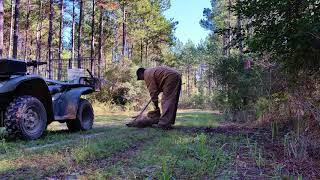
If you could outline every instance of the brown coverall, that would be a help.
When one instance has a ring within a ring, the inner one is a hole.
[[[147,85],[148,90],[149,90],[152,101],[158,101],[158,95],[163,92],[161,103],[162,111],[161,116],[159,122],[160,125],[169,125],[175,123],[176,115],[179,99],[181,88],[181,77],[180,73],[173,69],[168,67],[157,67],[153,68],[149,68],[145,70],[144,75],[144,79]]]

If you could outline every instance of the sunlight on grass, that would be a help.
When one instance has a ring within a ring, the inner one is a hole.
[[[207,112],[186,112],[182,113],[179,113],[177,116],[176,126],[181,126],[200,127],[217,127],[220,121],[222,121],[222,116],[220,115]]]

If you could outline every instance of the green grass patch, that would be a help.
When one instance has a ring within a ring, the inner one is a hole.
[[[217,127],[218,125],[222,120],[223,119],[221,115],[211,113],[207,112],[185,112],[183,113],[179,113],[177,116],[177,120],[176,125],[179,126],[200,127]]]
[[[150,145],[146,145],[133,157],[129,157],[129,164],[119,164],[110,171],[109,167],[99,172],[99,176],[108,175],[104,178],[117,177],[124,178],[129,178],[133,175],[137,177],[137,179],[172,179],[178,178],[179,179],[191,179],[196,177],[201,179],[206,178],[214,178],[217,170],[218,170],[227,165],[235,156],[235,152],[229,152],[224,150],[222,142],[215,138],[203,134],[193,135],[182,132],[174,131],[167,132],[162,130],[160,136],[154,140]]]

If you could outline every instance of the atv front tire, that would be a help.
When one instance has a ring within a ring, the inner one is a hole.
[[[83,130],[84,131],[91,129],[92,129],[94,118],[94,114],[93,109],[91,104],[88,100],[84,99],[80,99],[78,107],[77,116],[78,117],[74,120],[71,120],[67,121],[67,126],[69,130],[74,132]]]
[[[34,140],[40,138],[43,134],[46,128],[47,124],[47,115],[46,110],[44,106],[37,98],[30,96],[22,96],[18,97],[11,102],[7,108],[5,114],[4,124],[6,129],[6,136],[10,139],[21,138],[25,140]]]

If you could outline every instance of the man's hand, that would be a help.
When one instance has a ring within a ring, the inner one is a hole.
[[[148,117],[155,120],[159,120],[159,119],[161,115],[160,109],[156,109],[158,110],[149,111],[147,114],[147,118]]]
[[[158,101],[153,101],[154,107],[155,111],[156,110],[160,109],[158,103],[159,105]]]

